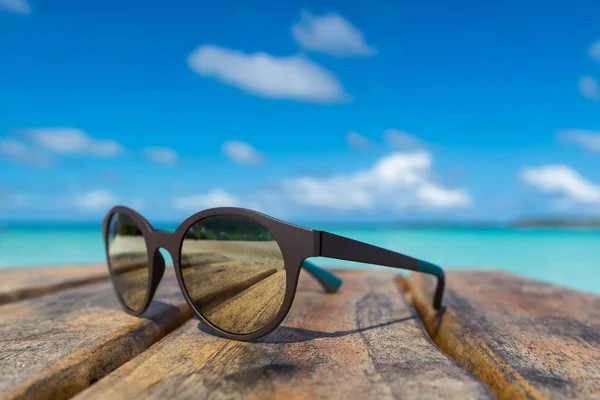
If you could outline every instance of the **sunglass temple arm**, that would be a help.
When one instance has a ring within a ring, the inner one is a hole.
[[[433,300],[433,307],[437,310],[441,310],[445,283],[445,274],[442,268],[434,264],[399,253],[372,245],[341,236],[322,231],[320,231],[319,255],[323,257],[378,265],[409,270],[420,272],[432,275],[437,278],[437,285]]]
[[[304,260],[302,267],[306,271],[316,279],[324,288],[327,293],[334,293],[338,291],[343,282],[340,278],[324,269],[321,268],[310,261]]]

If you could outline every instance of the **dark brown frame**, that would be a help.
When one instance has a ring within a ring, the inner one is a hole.
[[[117,298],[126,312],[133,315],[141,315],[149,305],[164,273],[165,262],[158,249],[163,248],[169,252],[172,257],[177,280],[185,299],[200,320],[216,333],[230,339],[247,341],[259,338],[273,331],[284,319],[290,310],[296,291],[300,271],[306,258],[319,256],[343,260],[361,262],[427,273],[436,276],[438,281],[433,303],[435,309],[440,309],[445,283],[445,272],[436,265],[395,252],[327,232],[296,226],[255,211],[241,208],[227,207],[204,210],[188,217],[173,233],[156,229],[142,216],[128,207],[116,206],[109,211],[103,220],[103,234],[106,255],[112,277],[108,247],[109,224],[113,215],[118,212],[127,215],[138,225],[146,243],[149,269],[149,285],[143,305],[139,310],[132,310],[125,303],[115,288]],[[286,273],[286,291],[282,305],[273,320],[260,330],[247,334],[236,334],[224,331],[210,323],[194,306],[185,288],[180,264],[182,245],[187,231],[197,222],[207,217],[220,215],[233,215],[249,218],[261,224],[270,231],[280,247],[284,261]],[[342,281],[333,275],[311,264],[311,275],[320,280],[328,292],[336,291]]]

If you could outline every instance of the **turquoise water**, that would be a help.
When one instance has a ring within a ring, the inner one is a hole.
[[[413,228],[371,227],[349,228],[331,226],[325,228],[332,232],[394,250],[438,264],[448,269],[459,268],[498,269],[590,292],[600,293],[600,231],[586,230],[524,230],[496,228],[485,229],[471,228]],[[0,268],[95,263],[104,261],[103,244],[99,225],[24,226],[9,226],[0,229]],[[320,266],[362,267],[366,265],[321,258],[313,259]]]

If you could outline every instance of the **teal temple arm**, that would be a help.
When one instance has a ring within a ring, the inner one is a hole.
[[[309,261],[305,260],[301,266],[322,285],[327,293],[336,293],[342,285],[343,281],[342,279],[324,269]],[[422,260],[418,260],[418,266],[416,271],[436,276],[438,279],[438,283],[434,297],[434,306],[437,310],[441,308],[441,301],[443,294],[445,283],[445,275],[442,268],[434,264]]]
[[[417,271],[435,276],[438,282],[436,288],[433,305],[436,310],[440,310],[442,306],[442,299],[444,291],[445,283],[445,274],[443,270],[440,266],[422,260],[418,260],[418,267]]]
[[[335,275],[309,261],[305,260],[302,265],[305,271],[314,277],[324,288],[327,293],[334,293],[338,291],[343,282],[342,280]]]

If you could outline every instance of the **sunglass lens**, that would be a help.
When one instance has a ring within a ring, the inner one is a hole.
[[[202,219],[189,228],[185,236],[181,251],[181,262],[183,281],[187,293],[196,308],[211,324],[224,331],[235,334],[249,334],[264,328],[277,314],[283,303],[286,290],[286,274],[282,253],[277,242],[269,230],[259,223],[246,217],[231,215],[218,215]]]
[[[127,308],[135,312],[142,308],[148,292],[150,275],[146,243],[139,227],[133,219],[124,213],[117,212],[110,218],[107,241],[109,266],[113,283],[117,293]]]

